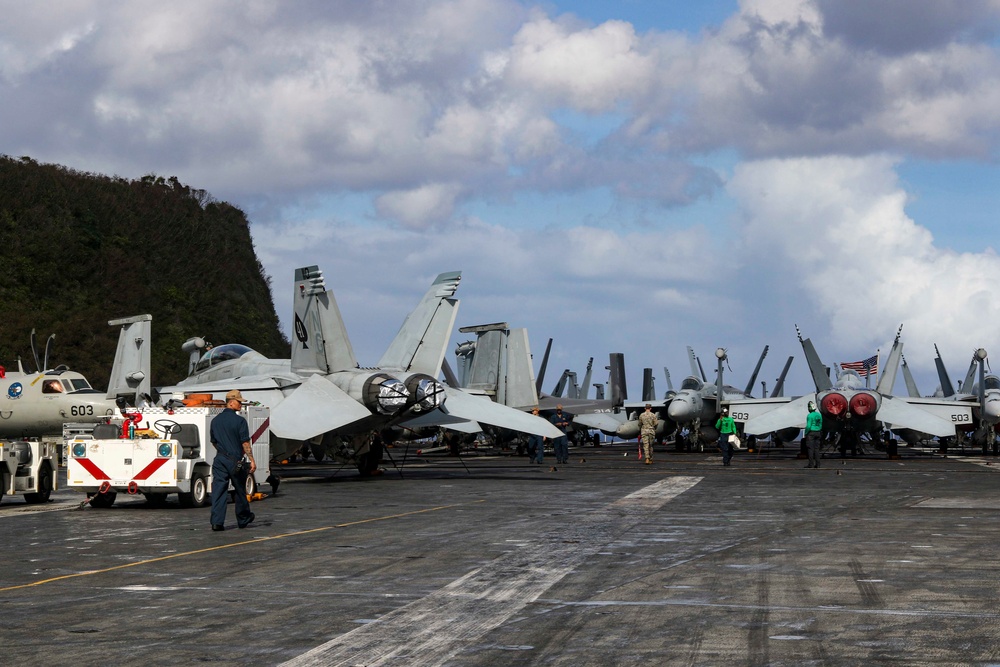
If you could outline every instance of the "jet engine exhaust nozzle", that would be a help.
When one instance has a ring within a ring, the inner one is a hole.
[[[446,398],[445,389],[441,382],[426,374],[415,374],[406,379],[406,387],[410,394],[411,403],[415,412],[428,412],[444,405]]]
[[[875,396],[871,394],[862,392],[854,395],[850,400],[849,405],[850,413],[861,419],[866,419],[874,417],[878,410],[879,403]]]
[[[394,415],[405,407],[410,400],[410,394],[403,382],[384,373],[373,374],[366,382],[363,393],[365,405],[381,414],[388,415]]]
[[[820,400],[820,409],[822,414],[834,418],[843,418],[848,411],[849,407],[848,401],[841,393],[830,392]]]

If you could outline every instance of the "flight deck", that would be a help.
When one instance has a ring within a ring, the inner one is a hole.
[[[572,449],[569,465],[535,464],[513,456],[413,456],[417,446],[395,447],[384,475],[368,479],[332,463],[283,467],[278,494],[252,504],[257,520],[239,531],[230,508],[226,532],[211,532],[208,508],[149,507],[141,496],[119,497],[113,508],[80,507],[84,495],[61,487],[47,504],[31,505],[9,495],[0,503],[2,624],[5,664],[236,665],[722,665],[995,664],[1000,662],[996,546],[1000,541],[1000,459],[946,456],[901,447],[899,460],[878,453],[852,458],[828,453],[820,469],[805,469],[796,445],[736,456],[731,467],[722,467],[718,453],[658,452],[653,465],[639,465],[635,443]]]

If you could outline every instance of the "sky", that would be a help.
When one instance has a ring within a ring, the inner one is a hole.
[[[829,365],[886,353],[901,324],[905,356],[923,394],[935,390],[934,344],[954,378],[962,376],[976,347],[1000,355],[1000,259],[995,251],[1000,179],[1000,0],[587,0],[535,2],[511,0],[337,0],[0,1],[0,153],[125,178],[173,176],[245,211],[286,332],[289,336],[293,268],[318,264],[337,298],[359,362],[373,365],[438,272],[462,270],[458,326],[500,322],[527,328],[537,363],[549,337],[555,339],[545,385],[549,390],[565,367],[582,374],[588,358],[595,358],[594,381],[605,381],[608,353],[624,352],[631,398],[639,399],[642,368],[653,368],[661,394],[666,366],[676,386],[690,372],[685,348],[692,345],[710,373],[718,346],[728,352],[727,382],[743,387],[765,345],[770,347],[759,378],[772,386],[788,355],[796,356],[786,383],[790,394],[812,390],[795,326]]]

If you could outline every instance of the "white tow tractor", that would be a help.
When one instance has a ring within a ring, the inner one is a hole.
[[[43,503],[49,500],[52,490],[57,488],[58,447],[52,443],[33,441],[0,442],[0,500],[6,494],[21,493],[27,503]]]
[[[91,435],[77,434],[68,441],[67,486],[87,493],[93,507],[111,507],[119,493],[144,494],[149,504],[162,505],[170,493],[177,493],[181,504],[188,507],[201,507],[210,504],[213,462],[216,452],[210,441],[211,421],[224,410],[220,407],[184,407],[180,408],[146,408],[126,414],[124,420],[95,426]],[[255,473],[247,477],[245,492],[250,497],[256,496],[260,485],[271,480],[269,470],[269,409],[261,407],[246,406],[239,412],[248,422],[253,454],[258,467]],[[147,428],[137,428],[143,422]]]

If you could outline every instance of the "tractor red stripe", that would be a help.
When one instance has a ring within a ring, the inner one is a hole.
[[[91,459],[81,458],[75,459],[86,471],[90,473],[93,478],[97,480],[110,480],[110,476],[103,472]]]
[[[143,481],[147,480],[152,474],[166,463],[170,459],[166,458],[157,458],[152,461],[142,470],[138,474],[133,477],[134,480]]]
[[[251,438],[251,444],[256,443],[257,441],[269,427],[269,416],[263,422],[259,428],[255,431]]]

